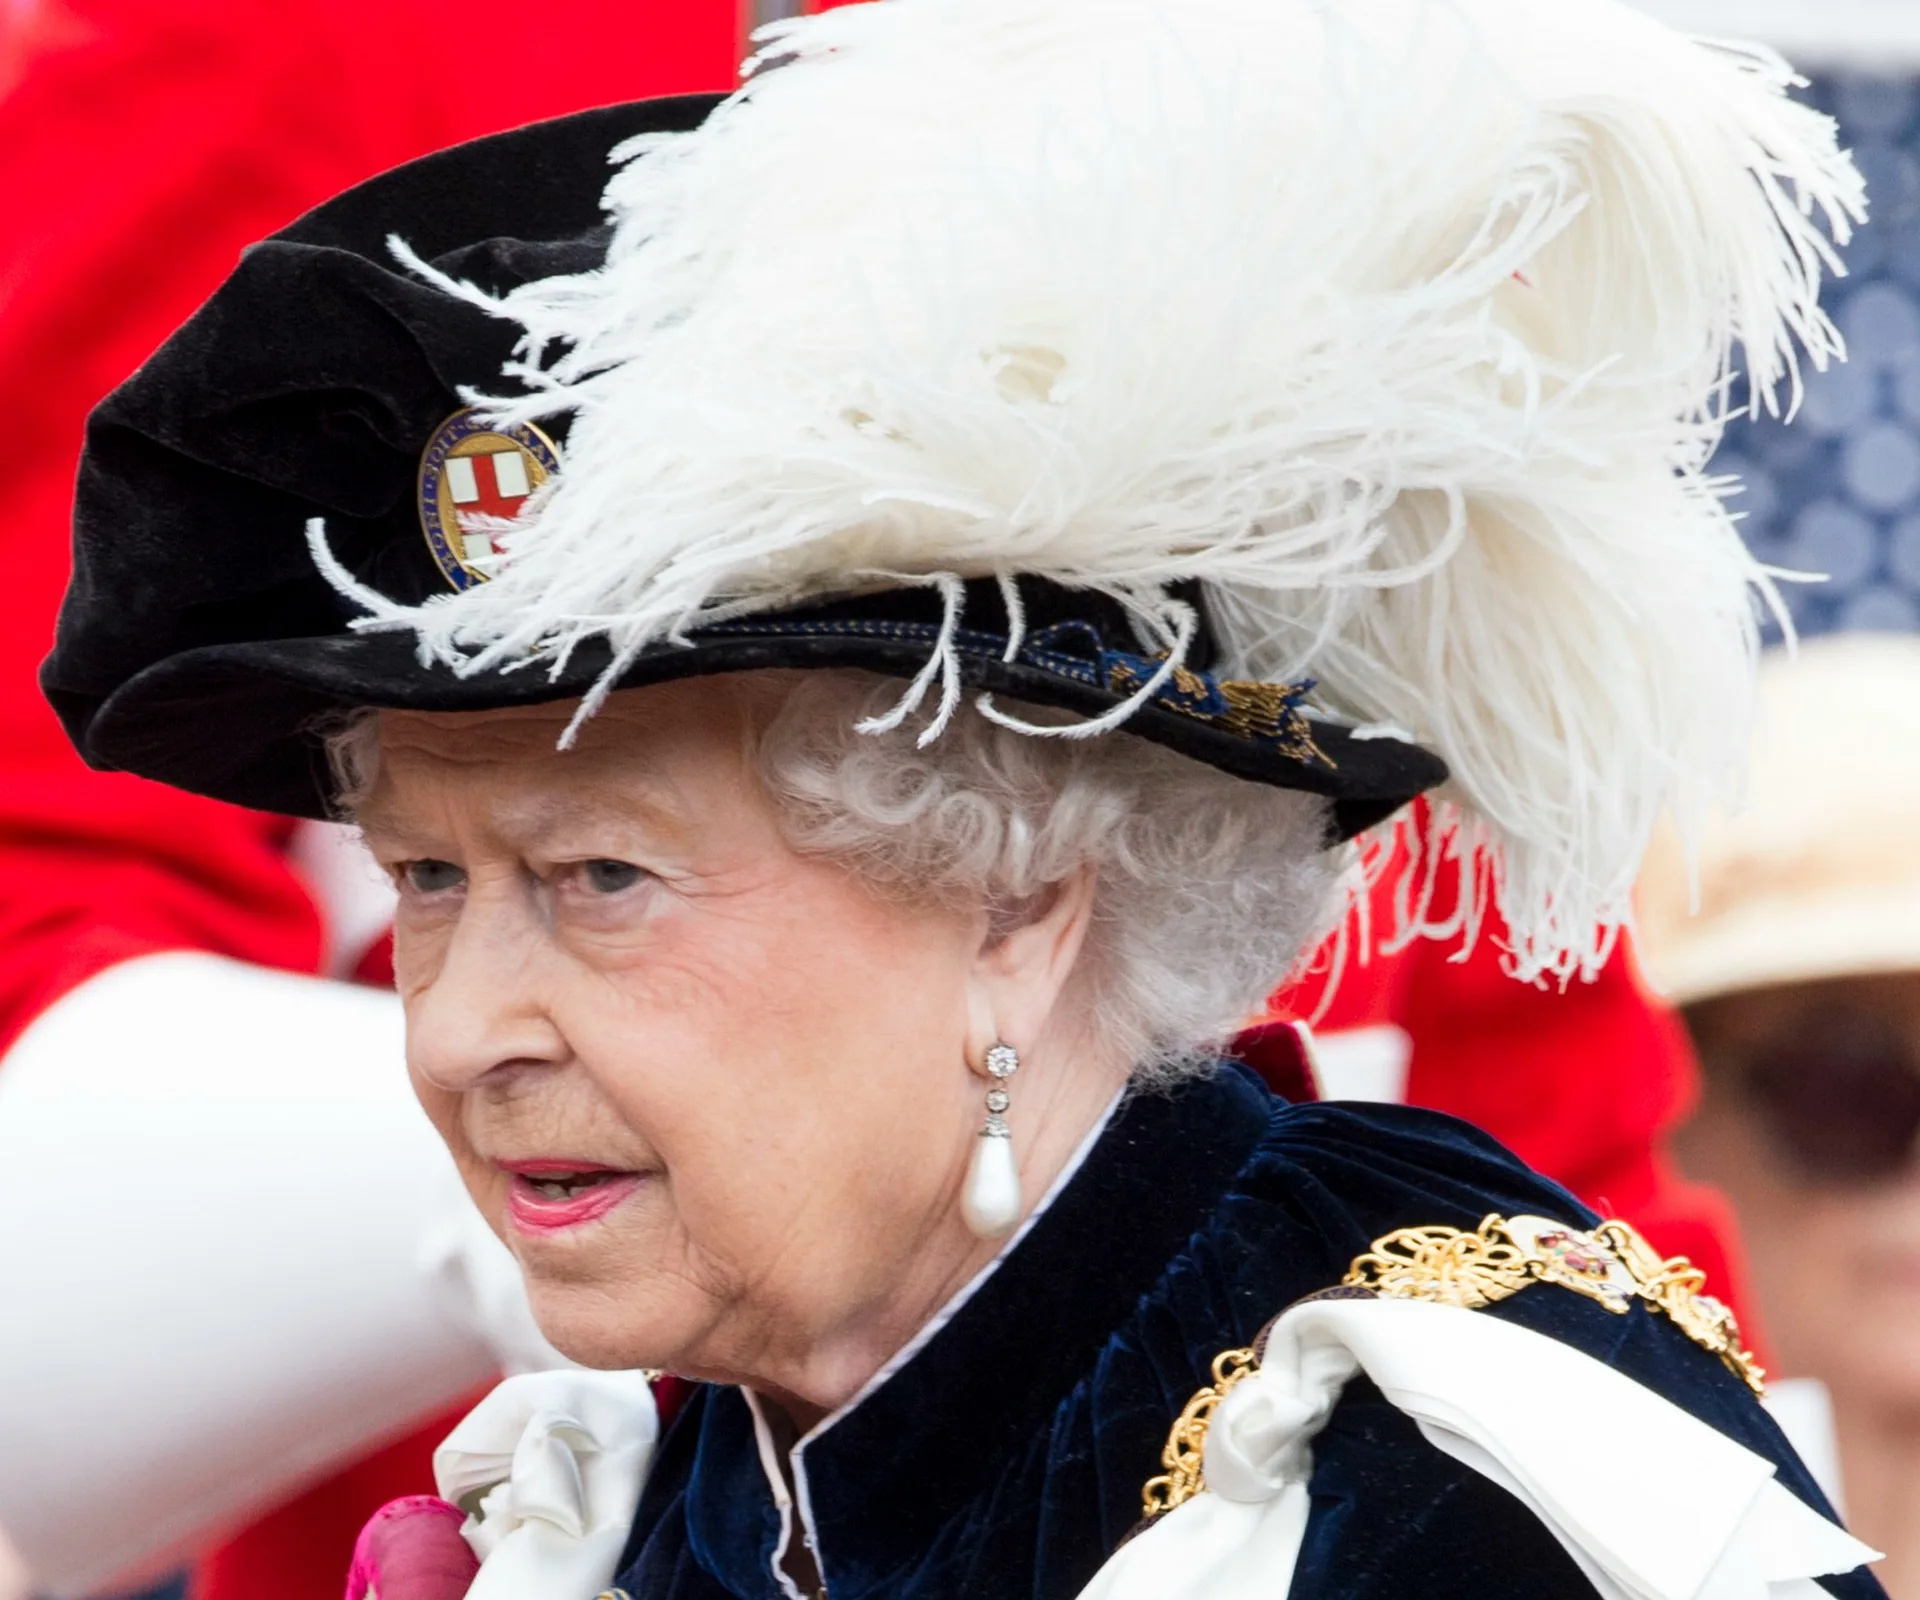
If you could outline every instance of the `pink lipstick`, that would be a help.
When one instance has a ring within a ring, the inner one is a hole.
[[[644,1174],[616,1169],[593,1163],[561,1160],[502,1161],[498,1164],[511,1175],[507,1209],[511,1223],[522,1233],[550,1235],[578,1227],[604,1216],[638,1188]]]

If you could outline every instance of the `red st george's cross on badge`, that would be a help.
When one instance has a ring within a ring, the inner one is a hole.
[[[417,501],[423,531],[437,566],[455,590],[465,590],[489,577],[482,564],[497,553],[494,537],[498,523],[516,517],[528,497],[559,468],[554,442],[530,423],[502,428],[470,408],[454,413],[435,430],[421,456]]]

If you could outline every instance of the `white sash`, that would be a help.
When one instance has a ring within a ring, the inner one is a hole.
[[[1079,1600],[1271,1600],[1288,1592],[1309,1512],[1312,1445],[1349,1379],[1364,1371],[1435,1446],[1512,1493],[1540,1519],[1605,1600],[1827,1600],[1812,1578],[1851,1570],[1878,1555],[1777,1483],[1772,1464],[1648,1389],[1566,1344],[1482,1313],[1418,1300],[1342,1299],[1302,1303],[1275,1324],[1259,1368],[1236,1383],[1212,1415],[1204,1451],[1205,1490],[1167,1513],[1110,1559]],[[483,1565],[467,1600],[591,1600],[610,1584],[654,1448],[658,1417],[641,1374],[559,1371],[510,1377],[464,1420],[435,1456],[441,1496],[471,1511],[464,1532]]]
[[[1227,1393],[1212,1416],[1204,1452],[1205,1490],[1172,1510],[1114,1554],[1079,1600],[1269,1600],[1288,1591],[1308,1517],[1313,1437],[1325,1424],[1347,1380],[1364,1371],[1435,1446],[1516,1495],[1545,1525],[1606,1600],[1826,1600],[1812,1577],[1849,1571],[1878,1556],[1776,1482],[1772,1464],[1634,1381],[1568,1345],[1477,1311],[1413,1300],[1339,1299],[1303,1303],[1279,1319],[1258,1367]]]

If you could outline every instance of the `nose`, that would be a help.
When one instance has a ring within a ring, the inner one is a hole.
[[[469,1089],[502,1068],[560,1063],[568,1053],[568,1045],[550,1013],[547,995],[551,956],[542,919],[508,886],[495,886],[491,891],[470,893],[433,972],[407,997],[407,1058],[417,1078],[455,1094]]]

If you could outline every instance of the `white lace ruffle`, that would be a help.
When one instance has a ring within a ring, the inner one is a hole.
[[[641,1373],[564,1370],[515,1375],[502,1382],[455,1429],[434,1454],[439,1495],[469,1511],[462,1533],[482,1564],[467,1600],[591,1600],[612,1582],[659,1433],[657,1411],[648,1380]]]

